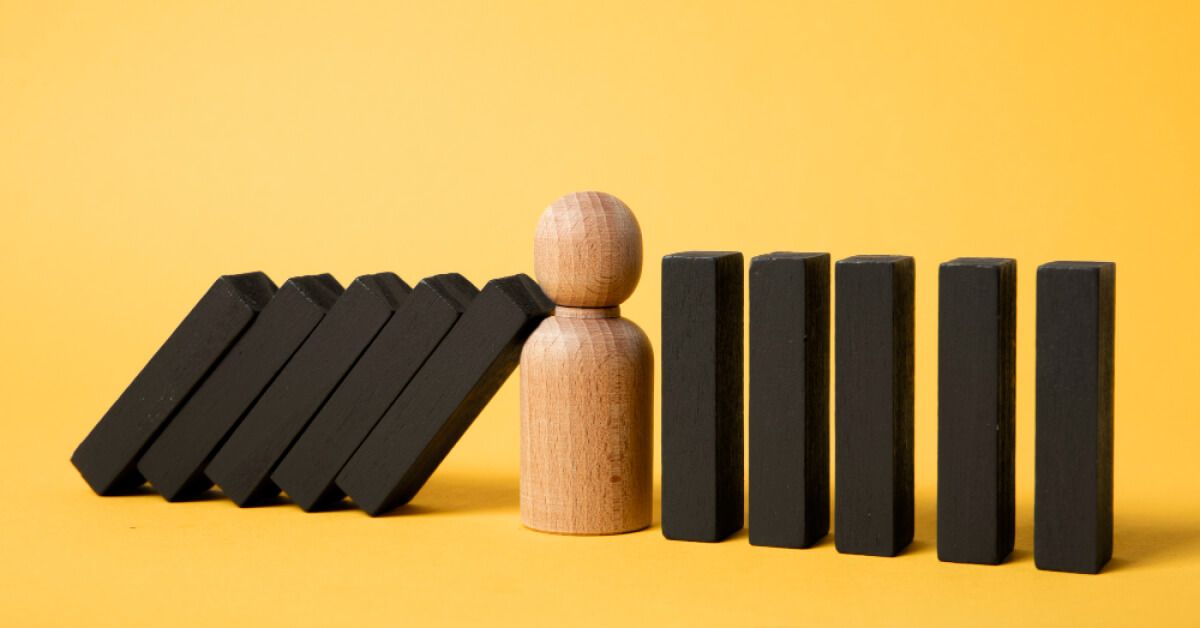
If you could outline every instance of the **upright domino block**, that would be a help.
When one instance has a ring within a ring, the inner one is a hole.
[[[291,278],[281,287],[256,320],[218,365],[139,461],[138,470],[168,502],[196,497],[212,485],[203,471],[214,453],[321,320],[342,292],[341,286],[329,274]]]
[[[222,276],[213,284],[74,452],[70,460],[97,494],[108,495],[132,490],[146,481],[136,469],[137,461],[192,392],[256,317],[275,292],[276,285],[263,273],[253,273]]]
[[[326,508],[342,500],[346,495],[334,484],[340,471],[454,325],[479,291],[465,278],[457,274],[444,274],[426,278],[420,282],[399,308],[274,471],[271,478],[306,512]]]
[[[911,256],[856,256],[839,261],[836,266],[836,354],[835,393],[836,419],[835,544],[839,552],[893,557],[909,545],[913,537],[913,413],[914,265]]]
[[[392,272],[358,276],[341,296],[216,454],[206,468],[207,477],[219,486],[225,495],[241,506],[259,503],[278,494],[280,489],[269,478],[274,467],[308,425],[312,418],[412,289]]]
[[[1113,526],[1113,363],[1115,288],[1115,264],[1103,262],[1052,262],[1038,268],[1037,292],[1036,439],[1034,558],[1038,569],[1097,574],[1111,558]]]
[[[961,258],[941,264],[939,281],[938,402],[938,445],[937,548],[940,561],[999,564],[1011,553],[1014,542],[1014,451],[1016,262],[1011,259]]]
[[[737,252],[687,252],[664,256],[662,271],[662,531],[667,539],[713,542],[722,540],[743,527],[743,479],[743,256]]]
[[[749,539],[752,545],[802,548],[811,546],[827,534],[829,527],[829,376],[830,256],[825,253],[774,253],[753,258],[750,268],[750,401],[749,405],[750,455]]]
[[[470,306],[338,475],[336,485],[369,515],[379,515],[411,500],[518,364],[523,343],[555,306],[535,282],[523,274],[490,281]]]

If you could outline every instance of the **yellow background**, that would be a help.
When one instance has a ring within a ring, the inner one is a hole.
[[[1200,4],[1189,2],[574,3],[564,2],[420,3],[0,2],[0,253],[5,283],[0,311],[0,624],[178,625],[257,622],[320,625],[357,623],[706,624],[898,623],[1119,624],[1200,621],[1200,366],[1200,251]],[[170,505],[153,495],[105,499],[94,496],[67,461],[73,449],[218,274],[262,269],[280,281],[289,275],[329,271],[345,282],[362,273],[393,269],[411,282],[437,272],[460,271],[476,282],[531,269],[531,238],[539,211],[562,192],[591,188],[613,192],[635,209],[644,230],[646,265],[640,288],[623,310],[659,343],[660,256],[685,249],[828,250],[837,258],[859,253],[904,253],[917,258],[916,542],[895,560],[838,555],[829,539],[807,552],[749,547],[744,532],[717,546],[666,542],[657,529],[613,538],[563,538],[524,531],[517,517],[518,387],[511,379],[410,507],[376,520],[354,511],[307,515],[290,505],[240,510],[224,499]],[[1102,259],[1118,263],[1115,559],[1100,577],[1041,572],[1032,565],[1034,271],[1051,259]],[[1017,550],[1003,567],[944,564],[936,560],[936,268],[961,254],[1019,258]]]

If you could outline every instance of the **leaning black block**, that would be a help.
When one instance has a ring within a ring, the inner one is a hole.
[[[1102,262],[1053,262],[1039,267],[1037,280],[1035,498],[1034,557],[1038,569],[1097,574],[1111,558],[1113,526],[1113,363],[1115,288],[1115,264]]]
[[[325,508],[341,500],[345,496],[334,483],[339,472],[456,322],[479,290],[459,274],[443,274],[422,280],[395,313],[271,475],[274,482],[286,491],[291,500],[307,511]]]
[[[269,478],[273,469],[411,290],[408,285],[392,273],[359,276],[346,290],[216,454],[206,468],[207,477],[239,506],[260,503],[277,495],[280,488]]]
[[[827,534],[829,527],[829,376],[830,256],[826,253],[775,253],[752,258],[749,275],[750,299],[749,345],[750,351],[749,448],[749,541],[754,545],[799,548],[810,547]]]
[[[343,290],[329,274],[293,278],[285,283],[255,321],[187,402],[138,463],[139,471],[165,499],[175,501],[195,497],[212,485],[204,473],[204,468],[229,433],[234,428],[320,321]]]
[[[75,451],[70,460],[97,494],[108,495],[130,491],[146,481],[136,469],[137,461],[191,393],[255,318],[276,290],[275,284],[262,272],[221,276],[198,302]]]
[[[743,465],[743,256],[737,252],[686,252],[664,256],[662,270],[662,531],[667,539],[712,542],[721,541],[744,526]]]
[[[415,495],[517,365],[523,343],[541,321],[553,311],[554,306],[534,281],[523,274],[490,281],[470,306],[338,475],[337,484],[365,512],[375,516],[407,502]]]
[[[999,564],[1012,552],[1014,541],[1015,341],[1016,263],[1013,259],[961,258],[941,264],[939,281],[937,553],[941,561],[990,564]]]
[[[839,552],[894,557],[912,542],[913,534],[913,402],[914,266],[911,256],[856,256],[839,261],[836,266],[835,410],[836,414],[835,545]]]

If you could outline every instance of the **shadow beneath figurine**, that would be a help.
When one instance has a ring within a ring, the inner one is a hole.
[[[519,480],[515,476],[451,473],[434,474],[411,502],[380,516],[385,517],[418,516],[471,512],[510,511],[516,514],[519,510]]]
[[[1114,556],[1105,568],[1105,572],[1150,566],[1156,563],[1178,560],[1187,561],[1195,559],[1200,552],[1200,523],[1179,521],[1153,520],[1139,518],[1133,521],[1119,519],[1114,522]]]

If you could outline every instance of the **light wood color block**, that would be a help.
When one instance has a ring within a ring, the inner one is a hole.
[[[631,211],[617,198],[597,191],[565,195],[543,212],[535,242],[535,273],[544,290],[557,304],[555,315],[544,320],[527,342],[521,356],[521,517],[526,528],[553,533],[583,535],[615,534],[642,529],[651,524],[652,464],[653,351],[647,336],[636,324],[620,317],[619,304],[631,294],[640,277],[642,250],[640,229]]]

